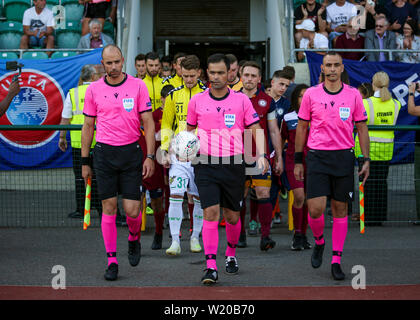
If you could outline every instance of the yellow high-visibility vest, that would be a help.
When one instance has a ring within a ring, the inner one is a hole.
[[[70,89],[69,92],[72,105],[72,117],[69,124],[83,125],[84,121],[84,117],[83,112],[85,95],[87,88],[90,84],[84,84],[77,87]],[[81,130],[71,130],[70,132],[71,140],[71,144],[72,148],[81,148]],[[92,142],[91,149],[96,145],[95,134],[94,136]]]
[[[383,102],[377,97],[373,97],[362,100],[368,117],[367,125],[386,125],[395,126],[401,106],[400,102],[394,99]],[[394,131],[387,131],[369,130],[370,148],[370,158],[374,161],[388,161],[392,159],[394,146]],[[355,146],[355,151],[356,157],[361,154],[358,137],[356,137]]]

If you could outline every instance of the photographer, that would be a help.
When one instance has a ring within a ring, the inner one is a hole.
[[[17,80],[12,82],[9,88],[9,90],[5,98],[1,101],[0,102],[0,118],[6,112],[13,98],[19,93],[20,89],[19,80],[17,79]]]
[[[420,224],[420,132],[416,131],[415,141],[414,156],[415,180],[416,202],[417,216],[417,220],[416,224]],[[420,117],[420,106],[416,106],[414,99],[415,91],[420,92],[420,83],[411,83],[409,87],[408,108],[408,113],[414,116]]]

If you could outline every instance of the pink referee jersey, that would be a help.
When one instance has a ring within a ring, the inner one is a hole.
[[[104,77],[90,84],[86,92],[83,112],[85,116],[96,117],[96,141],[113,146],[118,146],[130,144],[139,140],[140,134],[140,114],[144,112],[152,110],[149,96],[147,88],[145,84],[142,80],[126,74],[124,81],[118,85],[111,85],[107,83]]]
[[[243,133],[245,128],[259,122],[259,117],[254,109],[250,100],[245,94],[233,90],[229,88],[228,94],[224,97],[219,99],[212,96],[209,89],[192,97],[188,106],[187,122],[189,126],[198,127],[198,135],[200,142],[200,154],[216,157],[228,157],[243,154]]]
[[[310,149],[323,150],[340,150],[354,148],[354,141],[353,134],[354,122],[367,121],[367,115],[363,103],[362,98],[358,90],[348,85],[344,84],[341,90],[336,93],[331,93],[327,91],[322,83],[306,90],[302,100],[298,115],[300,120],[310,121],[310,126],[308,142],[307,144]]]

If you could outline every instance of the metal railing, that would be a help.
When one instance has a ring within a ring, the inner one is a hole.
[[[49,49],[0,49],[0,53],[3,52],[17,52],[20,60],[21,59],[24,52],[88,52],[93,50],[95,49],[88,49],[68,48],[61,48],[59,49],[53,48]]]
[[[394,49],[340,49],[336,48],[322,49],[308,49],[294,48],[293,49],[294,45],[291,50],[291,56],[290,58],[292,62],[297,62],[296,59],[296,52],[306,52],[304,51],[313,52],[326,52],[330,51],[341,52],[362,52],[364,53],[369,52],[378,53],[382,52],[389,53],[389,61],[393,61],[393,54],[397,52],[410,53],[420,53],[420,50]],[[359,61],[363,61],[366,56],[365,56]]]
[[[76,209],[76,199],[83,197],[83,192],[76,192],[76,183],[82,180],[76,179],[70,162],[70,167],[50,169],[29,169],[17,166],[14,170],[0,170],[0,227],[82,227],[80,220],[68,218],[68,214]],[[387,212],[387,225],[403,225],[420,219],[416,212],[417,205],[420,205],[420,193],[416,195],[416,190],[420,185],[420,181],[416,179],[415,174],[414,153],[410,155],[400,163],[389,166],[389,173],[387,179],[379,178],[370,180],[378,182],[375,187],[387,184],[387,209],[382,209]],[[54,131],[63,130],[81,130],[82,125],[0,125],[0,133],[12,130],[39,130],[43,131],[48,130]],[[407,125],[389,126],[379,125],[377,126],[368,126],[369,130],[420,131],[420,126]],[[357,215],[359,209],[357,191],[357,171],[355,166],[355,198],[350,212]],[[408,142],[395,142],[397,149],[413,147],[414,141]],[[99,226],[99,208],[94,209],[92,226]],[[282,216],[287,217],[287,201],[281,200]],[[46,160],[46,156],[42,151],[33,155],[40,162]],[[61,153],[56,142],[48,145],[55,154]],[[3,145],[0,145],[0,154],[4,154]],[[381,204],[380,200],[375,199],[375,203]],[[357,224],[356,220],[352,222],[353,226]],[[22,146],[22,153],[26,152]],[[70,140],[68,144],[70,149]],[[367,215],[365,206],[365,215]]]

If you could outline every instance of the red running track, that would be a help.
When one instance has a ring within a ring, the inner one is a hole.
[[[198,287],[69,287],[55,290],[51,287],[39,286],[0,286],[0,300],[117,300],[229,300],[229,296],[234,300],[420,300],[420,285],[383,285],[381,286],[368,286],[364,289],[356,290],[349,286],[296,287]]]

